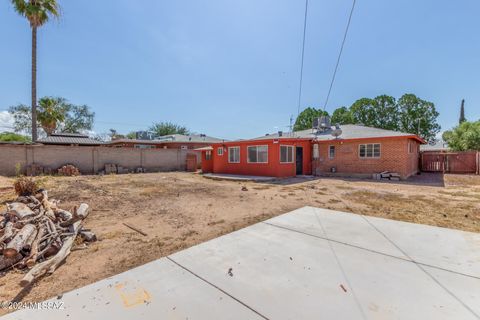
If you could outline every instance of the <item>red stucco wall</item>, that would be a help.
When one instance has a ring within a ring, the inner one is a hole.
[[[295,158],[293,163],[280,163],[280,145],[287,145],[303,147],[303,174],[311,174],[311,144],[309,140],[289,139],[282,140],[256,140],[232,142],[228,142],[221,144],[213,144],[212,159],[211,163],[205,160],[205,150],[202,154],[202,168],[204,172],[223,173],[227,174],[250,175],[261,176],[284,177],[296,176],[296,169]],[[263,145],[268,145],[268,163],[247,163],[247,146],[260,146]],[[228,163],[228,147],[236,147],[240,147],[240,163]],[[218,148],[224,148],[223,155],[218,155]]]

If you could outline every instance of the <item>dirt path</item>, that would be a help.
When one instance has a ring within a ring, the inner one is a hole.
[[[154,174],[66,177],[40,177],[41,182],[49,191],[50,196],[61,201],[60,206],[68,209],[80,202],[88,202],[92,209],[85,226],[97,233],[99,240],[87,249],[72,252],[64,265],[57,270],[53,276],[45,277],[28,290],[22,292],[18,284],[24,272],[15,270],[0,278],[0,301],[8,301],[17,296],[25,301],[39,301],[88,284],[218,236],[306,205],[370,215],[406,221],[480,232],[480,176],[445,176],[445,187],[399,183],[395,184],[362,180],[346,180],[327,178],[301,182],[295,179],[283,181],[279,184],[209,180],[195,174],[183,173],[158,173]],[[11,179],[0,177],[0,203],[14,199]],[[124,226],[123,221],[134,225],[149,235],[144,236]]]

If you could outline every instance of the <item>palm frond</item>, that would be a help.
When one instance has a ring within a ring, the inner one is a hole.
[[[44,24],[52,17],[58,17],[60,14],[60,6],[56,0],[11,0],[14,8],[16,12],[28,19],[32,27],[38,27]]]

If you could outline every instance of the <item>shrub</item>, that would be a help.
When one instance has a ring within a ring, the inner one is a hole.
[[[38,189],[39,189],[37,184],[34,179],[30,177],[20,176],[21,177],[17,177],[14,183],[14,187],[15,191],[18,196],[25,196],[34,194]]]

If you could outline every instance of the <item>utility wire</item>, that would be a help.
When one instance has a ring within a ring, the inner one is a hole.
[[[304,16],[303,37],[302,47],[301,62],[300,74],[299,85],[298,103],[297,114],[297,118],[300,112],[301,101],[302,89],[303,76],[304,58],[305,45],[306,33],[307,20],[308,10],[308,0],[305,0],[305,11]]]
[[[353,14],[355,8],[356,0],[353,0],[353,1],[350,13],[345,31],[343,38],[343,39],[340,50],[338,56],[333,74],[324,106],[323,110],[325,111],[328,103],[331,92],[335,79],[339,64],[346,40],[351,21]]]

